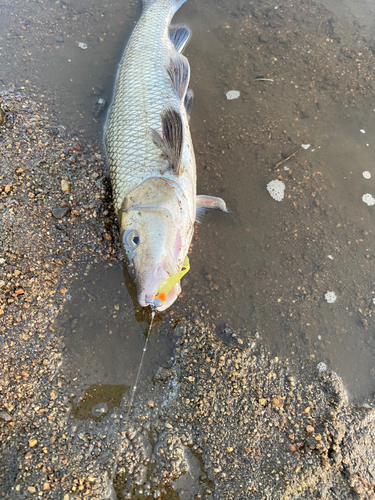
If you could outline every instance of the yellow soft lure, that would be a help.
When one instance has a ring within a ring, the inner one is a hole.
[[[158,289],[155,299],[161,300],[164,303],[168,294],[172,289],[190,269],[189,259],[186,255],[181,271],[180,271],[166,279],[161,283]]]

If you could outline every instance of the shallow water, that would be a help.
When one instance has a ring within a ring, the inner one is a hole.
[[[191,127],[197,157],[199,193],[222,196],[232,214],[210,214],[197,229],[191,256],[191,270],[183,281],[183,296],[153,331],[138,396],[144,398],[152,388],[151,378],[159,366],[171,363],[173,321],[184,315],[200,316],[211,323],[225,340],[235,332],[244,341],[259,335],[271,353],[290,358],[300,376],[313,373],[318,362],[323,361],[342,377],[354,402],[373,396],[375,350],[374,327],[374,206],[367,206],[361,199],[366,192],[375,196],[374,143],[375,122],[374,67],[374,6],[368,1],[342,3],[334,0],[293,4],[286,2],[204,1],[189,0],[176,15],[176,22],[188,22],[194,33],[185,52],[191,64],[191,86],[195,93]],[[48,102],[55,121],[91,143],[101,140],[106,108],[101,111],[99,99],[110,102],[117,65],[140,10],[139,2],[115,1],[107,4],[93,0],[36,3],[21,0],[0,5],[0,84],[38,88],[40,98]],[[132,386],[142,350],[148,318],[137,311],[124,283],[122,264],[96,266],[76,280],[59,321],[69,354],[72,372],[84,387],[100,384]],[[284,201],[274,202],[266,190],[267,182],[279,178],[286,184]],[[329,305],[324,298],[327,291],[334,291],[338,300]],[[227,101],[226,91],[240,90],[239,99]],[[274,165],[298,150],[297,154],[274,171]],[[361,174],[366,170],[373,175],[368,181]],[[274,81],[254,81],[258,76]],[[301,149],[301,144],[312,144],[307,150]]]

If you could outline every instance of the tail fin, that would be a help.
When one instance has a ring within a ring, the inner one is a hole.
[[[185,0],[142,0],[143,9],[145,9],[151,6],[152,4],[160,2],[161,3],[170,3],[176,10],[176,11],[187,1]]]

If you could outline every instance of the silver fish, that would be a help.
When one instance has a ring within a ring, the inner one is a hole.
[[[110,170],[116,214],[119,222],[122,247],[127,261],[128,269],[136,284],[139,304],[144,307],[150,305],[160,311],[167,309],[176,299],[181,291],[180,282],[176,283],[167,294],[158,296],[159,286],[168,278],[180,272],[188,252],[193,234],[196,215],[207,209],[218,209],[226,211],[225,202],[219,198],[204,196],[196,196],[196,169],[194,152],[189,127],[189,119],[193,98],[193,91],[189,89],[190,67],[187,59],[181,53],[190,37],[190,29],[185,25],[171,25],[172,16],[186,0],[143,0],[143,11],[127,45],[119,67],[113,99],[105,127],[105,144]]]

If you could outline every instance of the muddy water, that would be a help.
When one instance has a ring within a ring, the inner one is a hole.
[[[197,155],[199,193],[223,196],[232,214],[210,214],[197,229],[191,255],[191,270],[183,281],[183,296],[156,325],[146,357],[139,398],[153,390],[151,379],[158,366],[170,363],[173,321],[186,314],[200,317],[214,325],[219,336],[229,341],[237,334],[244,343],[258,336],[273,354],[290,358],[300,376],[308,374],[322,360],[342,377],[354,402],[373,396],[375,350],[374,325],[374,208],[361,201],[366,192],[375,196],[374,143],[375,124],[374,65],[374,7],[370,1],[340,3],[332,0],[305,3],[233,1],[188,1],[176,15],[177,22],[188,22],[194,32],[185,53],[191,62],[191,86],[195,93],[191,127]],[[119,59],[140,11],[140,3],[119,1],[105,3],[89,0],[36,3],[20,1],[1,3],[0,78],[3,84],[38,88],[36,97],[47,101],[55,122],[80,135],[88,143],[100,141]],[[65,337],[73,374],[85,387],[100,384],[132,386],[141,353],[148,317],[136,310],[130,284],[125,286],[121,263],[93,267],[73,282],[70,299],[60,317],[60,331]],[[285,197],[280,203],[270,198],[265,186],[275,178],[285,183]],[[239,90],[240,98],[230,101],[225,98],[228,90]],[[331,304],[324,299],[328,291],[334,292],[337,300]],[[274,165],[297,152],[276,170]],[[369,171],[373,176],[366,180],[361,172]],[[256,81],[257,76],[274,80]]]

